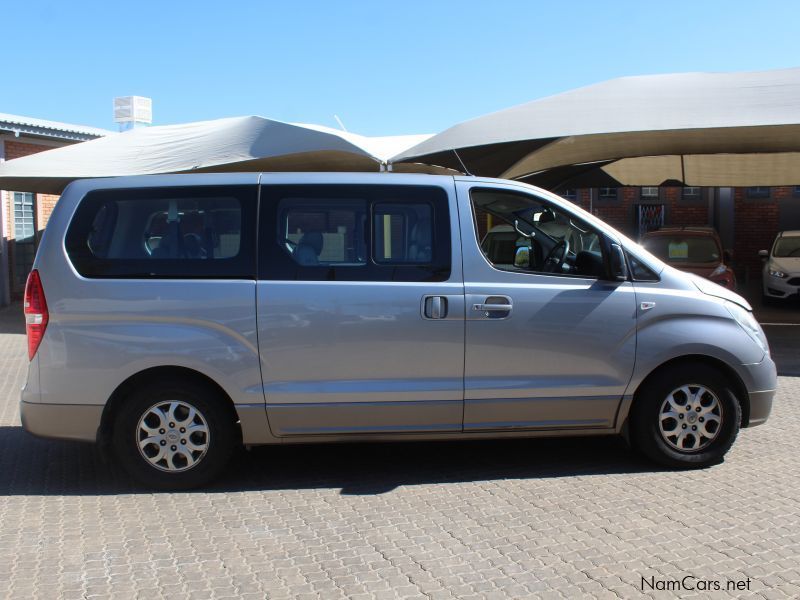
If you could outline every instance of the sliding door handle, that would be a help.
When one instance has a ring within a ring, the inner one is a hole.
[[[423,309],[423,314],[426,319],[442,319],[446,318],[448,310],[448,302],[446,297],[440,296],[428,296],[424,298]]]

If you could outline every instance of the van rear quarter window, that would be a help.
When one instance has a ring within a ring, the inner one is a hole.
[[[89,278],[240,278],[253,279],[255,275],[255,230],[257,191],[256,186],[215,186],[211,187],[154,188],[99,190],[88,193],[80,203],[67,232],[66,245],[68,255],[79,274]]]

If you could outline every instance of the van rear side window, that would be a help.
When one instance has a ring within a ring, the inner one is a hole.
[[[107,190],[92,192],[83,199],[68,230],[66,242],[68,254],[78,272],[87,278],[254,278],[255,216],[256,186],[222,187],[176,188],[145,188],[134,190]]]

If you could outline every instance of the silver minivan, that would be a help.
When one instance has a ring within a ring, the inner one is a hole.
[[[263,174],[135,176],[73,182],[58,201],[40,245],[24,297],[30,364],[20,403],[24,429],[43,437],[99,442],[133,475],[151,487],[186,488],[204,484],[222,471],[237,446],[288,443],[554,436],[623,435],[646,456],[670,467],[703,467],[721,461],[741,428],[765,422],[776,390],[776,370],[763,332],[745,299],[706,280],[673,269],[595,217],[555,195],[524,184],[494,179],[403,174]],[[512,235],[506,244],[481,245],[488,232],[499,226]]]

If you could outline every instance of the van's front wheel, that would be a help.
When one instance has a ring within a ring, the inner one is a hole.
[[[676,365],[657,374],[637,392],[632,415],[632,433],[635,444],[643,453],[653,460],[670,467],[685,468],[700,468],[719,463],[735,441],[741,422],[741,407],[732,389],[723,376],[716,369],[703,365]]]
[[[217,395],[192,380],[176,380],[152,384],[138,390],[126,399],[114,422],[113,441],[116,456],[130,474],[147,486],[162,489],[188,489],[206,484],[220,473],[230,458],[235,442],[234,425],[221,399]]]

